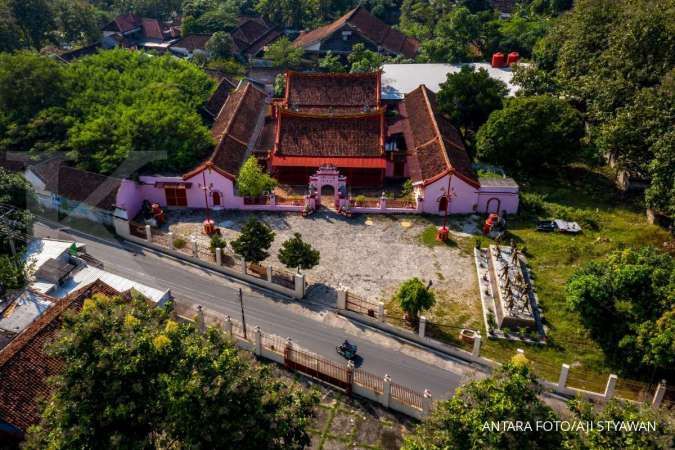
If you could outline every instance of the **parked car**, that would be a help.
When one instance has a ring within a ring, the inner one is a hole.
[[[575,222],[566,221],[558,219],[551,220],[539,221],[536,227],[537,231],[546,232],[558,232],[572,234],[577,234],[582,231],[581,227]]]

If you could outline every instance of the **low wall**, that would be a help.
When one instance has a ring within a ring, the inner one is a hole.
[[[124,239],[174,257],[218,272],[270,290],[292,298],[300,299],[304,297],[304,275],[296,275],[295,281],[296,289],[290,289],[274,283],[246,274],[241,271],[224,266],[216,265],[178,251],[167,248],[132,235],[128,233],[125,235],[119,235]],[[121,226],[116,225],[116,230],[119,234]],[[302,282],[301,288],[297,285]]]
[[[283,204],[281,205],[243,205],[235,209],[247,211],[259,211],[282,212],[302,212],[305,206],[293,205],[287,205]]]

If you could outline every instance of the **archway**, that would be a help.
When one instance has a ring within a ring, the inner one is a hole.
[[[448,209],[448,200],[447,196],[442,196],[439,200],[439,207],[438,209],[439,213],[445,213]]]
[[[500,212],[501,204],[501,200],[493,197],[488,200],[486,206],[486,214],[494,213],[499,214]],[[491,206],[497,206],[493,208]]]
[[[332,208],[335,204],[335,198],[336,194],[335,187],[329,184],[321,186],[320,191],[321,205],[327,208]]]

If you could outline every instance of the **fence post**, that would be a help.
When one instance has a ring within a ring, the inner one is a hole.
[[[349,360],[347,363],[347,383],[348,385],[347,390],[347,394],[351,397],[353,389],[354,371],[355,366],[353,361]]]
[[[228,314],[225,318],[224,326],[225,330],[225,332],[231,337],[233,337],[233,326],[231,318]]]
[[[338,310],[345,310],[346,308],[346,303],[347,291],[344,289],[339,289],[337,292],[337,305],[336,305]]]
[[[566,386],[570,368],[571,367],[567,364],[563,363],[561,367],[561,370],[558,382],[558,389],[563,390]]]
[[[145,230],[146,238],[148,242],[152,242],[152,235],[151,226],[149,225],[145,225]]]
[[[205,320],[202,306],[198,304],[197,309],[197,323],[198,329],[201,334],[205,334]]]
[[[195,258],[198,258],[198,244],[196,239],[193,235],[191,242],[192,248],[192,253]]]
[[[266,267],[267,271],[267,281],[271,283],[272,281],[272,266],[270,265]]]
[[[379,321],[384,322],[385,320],[384,307],[384,303],[382,302],[378,302],[378,317]]]
[[[610,374],[608,380],[605,391],[604,396],[606,401],[610,400],[614,395],[616,383],[618,378],[618,376],[614,374]]]
[[[652,402],[651,406],[655,409],[659,407],[660,406],[665,394],[666,390],[666,381],[664,378],[658,385],[655,392]]]
[[[386,373],[383,379],[383,387],[382,402],[381,400],[382,405],[388,408],[389,408],[390,404],[391,396],[391,377],[387,374]]]
[[[256,355],[260,356],[262,353],[262,335],[261,330],[259,326],[256,326],[255,329],[254,333],[255,337],[255,351]]]
[[[219,266],[223,265],[222,264],[222,248],[218,247],[215,250],[216,260],[216,264]]]
[[[426,329],[426,324],[427,320],[425,316],[420,316],[419,319],[419,324],[418,333],[420,337],[425,337]]]
[[[294,285],[295,297],[299,299],[304,298],[305,294],[305,275],[303,274],[298,274],[296,273],[294,277]]]
[[[429,389],[425,389],[424,392],[422,408],[423,406],[423,415],[426,416],[429,414],[432,408],[432,403],[433,401],[431,392]]]
[[[173,236],[173,232],[168,232],[167,235],[168,244],[168,248],[171,250],[174,250]]]
[[[385,193],[383,192],[380,198],[379,206],[381,210],[386,210],[387,208],[387,199]]]
[[[481,342],[482,338],[480,334],[477,334],[474,338],[472,353],[472,356],[478,358],[480,354],[480,352]]]

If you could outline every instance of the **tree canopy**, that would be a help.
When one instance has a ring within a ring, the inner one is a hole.
[[[419,279],[415,277],[402,283],[399,287],[394,298],[399,304],[402,310],[408,314],[410,321],[416,321],[420,313],[431,308],[435,303],[435,294]]]
[[[59,65],[48,58],[25,52],[0,56],[0,103],[9,113],[4,121],[0,115],[0,131],[5,127],[4,137],[0,143],[0,150],[64,151],[69,159],[83,169],[109,174],[116,170],[124,160],[142,158],[129,169],[131,173],[143,166],[161,170],[185,171],[208,153],[214,143],[198,112],[213,89],[213,82],[199,69],[191,63],[168,56],[157,57],[123,50],[109,50],[66,65]]]
[[[289,39],[284,36],[269,45],[265,53],[264,57],[272,63],[275,67],[286,68],[290,68],[298,66],[301,62],[304,51],[302,48],[294,47]]]
[[[477,154],[481,159],[521,172],[535,172],[546,166],[554,167],[573,161],[579,154],[581,149],[580,140],[585,133],[581,114],[566,102],[552,96],[535,96],[533,97],[517,97],[508,100],[503,109],[494,111],[476,135],[476,144]]]
[[[65,370],[53,380],[53,394],[44,410],[41,423],[29,430],[26,447],[30,449],[57,448],[247,448],[300,449],[309,444],[310,439],[306,431],[316,399],[315,393],[304,391],[296,384],[272,375],[268,370],[240,353],[222,331],[211,328],[201,335],[192,324],[174,322],[165,309],[154,307],[141,298],[127,299],[98,295],[86,300],[79,314],[66,314],[59,338],[49,349],[50,354],[63,361]]]
[[[238,195],[246,197],[258,197],[272,190],[277,185],[277,181],[268,174],[263,171],[257,160],[254,156],[250,156],[243,164],[238,174],[236,184]]]
[[[222,31],[218,31],[213,34],[206,43],[206,49],[212,58],[228,58],[232,56],[234,46],[234,42],[231,35]]]
[[[320,259],[320,255],[319,251],[313,248],[310,244],[303,241],[300,233],[294,233],[293,237],[283,242],[278,255],[279,260],[289,268],[297,268],[300,273],[300,269],[307,270],[312,268],[319,264]]]
[[[644,367],[654,370],[667,370],[675,364],[675,283],[675,262],[671,256],[650,247],[645,247],[637,250],[629,249],[612,253],[602,260],[592,261],[576,271],[567,284],[567,304],[579,313],[583,322],[594,338],[603,348],[618,369],[630,373],[636,373]]]
[[[448,74],[445,82],[441,84],[437,97],[438,104],[442,112],[447,113],[454,125],[460,127],[465,131],[470,130],[474,132],[487,120],[491,112],[501,108],[503,99],[508,93],[506,85],[502,81],[491,78],[486,70],[481,68],[477,72],[470,66],[463,66],[459,72]]]
[[[234,251],[246,261],[256,262],[261,262],[269,256],[268,251],[274,239],[275,234],[272,230],[270,226],[252,217],[243,225],[240,236],[237,239],[229,242]]]
[[[28,208],[34,204],[34,194],[32,186],[28,183],[20,173],[9,172],[0,167],[0,204],[9,206],[8,210],[2,212],[2,217],[0,221],[0,255],[11,255],[12,249],[9,242],[10,237],[14,240],[14,249],[17,253],[21,251],[27,240],[33,233],[33,217]],[[5,274],[12,278],[16,278],[18,272],[10,271],[14,275]],[[23,262],[17,265],[23,268]],[[3,266],[8,267],[5,260]],[[5,283],[6,286],[12,283]]]
[[[498,369],[490,378],[471,382],[457,389],[454,396],[449,400],[438,402],[431,414],[404,440],[403,450],[428,450],[486,448],[522,450],[533,449],[556,449],[563,448],[564,436],[562,432],[537,430],[533,425],[538,421],[558,420],[556,413],[537,398],[541,388],[526,364],[509,363]],[[528,422],[533,426],[533,431],[509,431],[495,432],[485,427],[485,424],[499,421]]]

